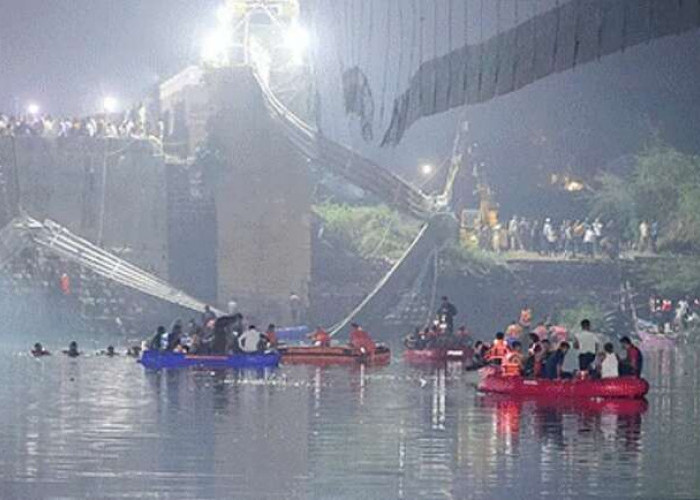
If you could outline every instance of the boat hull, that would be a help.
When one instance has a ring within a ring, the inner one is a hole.
[[[644,397],[649,389],[649,383],[644,379],[632,377],[622,377],[607,379],[568,380],[526,379],[521,377],[504,377],[500,375],[486,375],[478,384],[478,390],[485,393],[504,394],[519,397],[540,397],[570,399],[577,398],[639,399]]]
[[[255,354],[211,355],[193,355],[182,353],[151,351],[144,351],[139,361],[144,367],[151,369],[176,368],[199,367],[216,369],[237,368],[257,368],[274,367],[278,365],[280,360],[280,354],[276,352],[270,352]]]
[[[467,347],[465,348],[451,348],[417,349],[407,349],[404,353],[404,357],[407,362],[419,364],[422,363],[435,363],[447,361],[463,361],[471,359],[473,355],[473,350]]]
[[[317,346],[291,346],[280,348],[281,359],[284,364],[303,364],[326,365],[347,365],[360,363],[365,364],[381,365],[390,363],[391,353],[387,347],[379,346],[373,355],[362,354],[359,350],[344,346],[321,347]]]

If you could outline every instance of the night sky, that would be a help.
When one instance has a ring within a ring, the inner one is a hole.
[[[199,52],[198,44],[202,34],[215,20],[215,10],[220,1],[213,0],[0,0],[0,110],[13,111],[15,98],[23,110],[28,100],[36,100],[47,113],[85,114],[99,109],[102,94],[117,95],[122,101],[137,99],[161,78],[170,76],[189,62],[196,60]]]
[[[481,145],[482,159],[492,166],[495,186],[506,204],[542,204],[517,186],[539,182],[551,171],[568,171],[591,176],[616,159],[639,151],[652,134],[658,132],[665,141],[685,151],[700,153],[700,31],[668,37],[539,81],[517,92],[480,105],[431,117],[414,125],[397,148],[382,148],[361,138],[357,124],[343,114],[340,78],[327,76],[338,72],[340,56],[346,68],[360,63],[378,96],[383,86],[384,48],[388,45],[394,59],[401,45],[406,56],[414,51],[405,44],[410,32],[410,20],[404,20],[404,30],[387,31],[380,17],[375,19],[375,29],[370,35],[361,29],[363,17],[356,29],[343,29],[345,16],[353,10],[343,9],[340,4],[358,5],[350,0],[316,0],[321,7],[319,19],[330,32],[317,51],[317,87],[322,98],[324,132],[410,179],[420,180],[417,167],[424,162],[439,164],[448,158],[457,124],[464,115],[470,120],[473,140]],[[215,25],[219,0],[0,0],[0,111],[24,110],[31,99],[40,104],[43,111],[67,115],[84,115],[99,111],[102,97],[113,94],[123,102],[137,101],[162,79],[198,60],[200,39]],[[402,75],[389,75],[387,102],[404,89],[411,68],[406,67]],[[554,0],[533,4],[521,0],[521,4],[552,8]],[[382,132],[389,116],[387,112],[376,128]],[[492,16],[485,20],[487,31],[495,28]],[[433,50],[426,44],[424,60],[432,57]],[[443,33],[438,34],[442,52],[446,51]],[[370,3],[382,12],[386,3]],[[472,20],[471,33],[475,33],[477,20]],[[391,22],[399,23],[394,9]],[[395,40],[403,32],[401,44]]]

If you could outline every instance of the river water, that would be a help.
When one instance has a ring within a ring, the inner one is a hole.
[[[396,354],[390,366],[380,369],[287,367],[265,372],[215,372],[190,370],[148,373],[131,358],[86,357],[74,360],[59,355],[37,360],[22,353],[0,356],[0,499],[243,499],[461,499],[528,498],[700,498],[700,355],[676,351],[646,355],[646,375],[652,385],[647,404],[602,406],[513,401],[476,394],[476,374],[463,372],[458,365],[441,368],[410,368]]]

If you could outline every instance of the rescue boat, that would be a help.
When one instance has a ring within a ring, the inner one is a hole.
[[[389,348],[383,345],[378,345],[374,353],[371,355],[362,352],[358,349],[347,346],[331,346],[327,347],[319,346],[294,346],[280,347],[279,350],[283,364],[293,364],[340,365],[361,363],[365,364],[382,365],[390,363],[391,353]]]
[[[272,351],[251,354],[239,353],[228,355],[204,355],[146,350],[141,355],[139,362],[146,368],[153,369],[199,367],[216,369],[235,368],[257,368],[276,367],[280,360],[280,354],[276,351]]]
[[[627,399],[642,399],[650,389],[647,381],[641,378],[631,377],[622,377],[602,379],[573,379],[565,380],[529,379],[517,376],[502,376],[499,371],[489,367],[482,369],[483,377],[477,386],[479,391],[487,393],[503,394],[520,397],[572,398],[604,398]]]

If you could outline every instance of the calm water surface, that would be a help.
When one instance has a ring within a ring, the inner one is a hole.
[[[73,360],[58,356],[37,360],[20,353],[0,356],[0,500],[125,498],[206,499],[411,499],[576,498],[700,498],[700,357],[697,352],[668,352],[647,356],[646,374],[652,385],[647,405],[602,406],[593,404],[575,407],[553,403],[516,402],[477,394],[474,389],[476,375],[463,372],[458,365],[440,369],[408,367],[396,354],[391,366],[382,369],[286,367],[266,372],[234,372],[184,371],[149,373],[131,359],[91,357]]]

